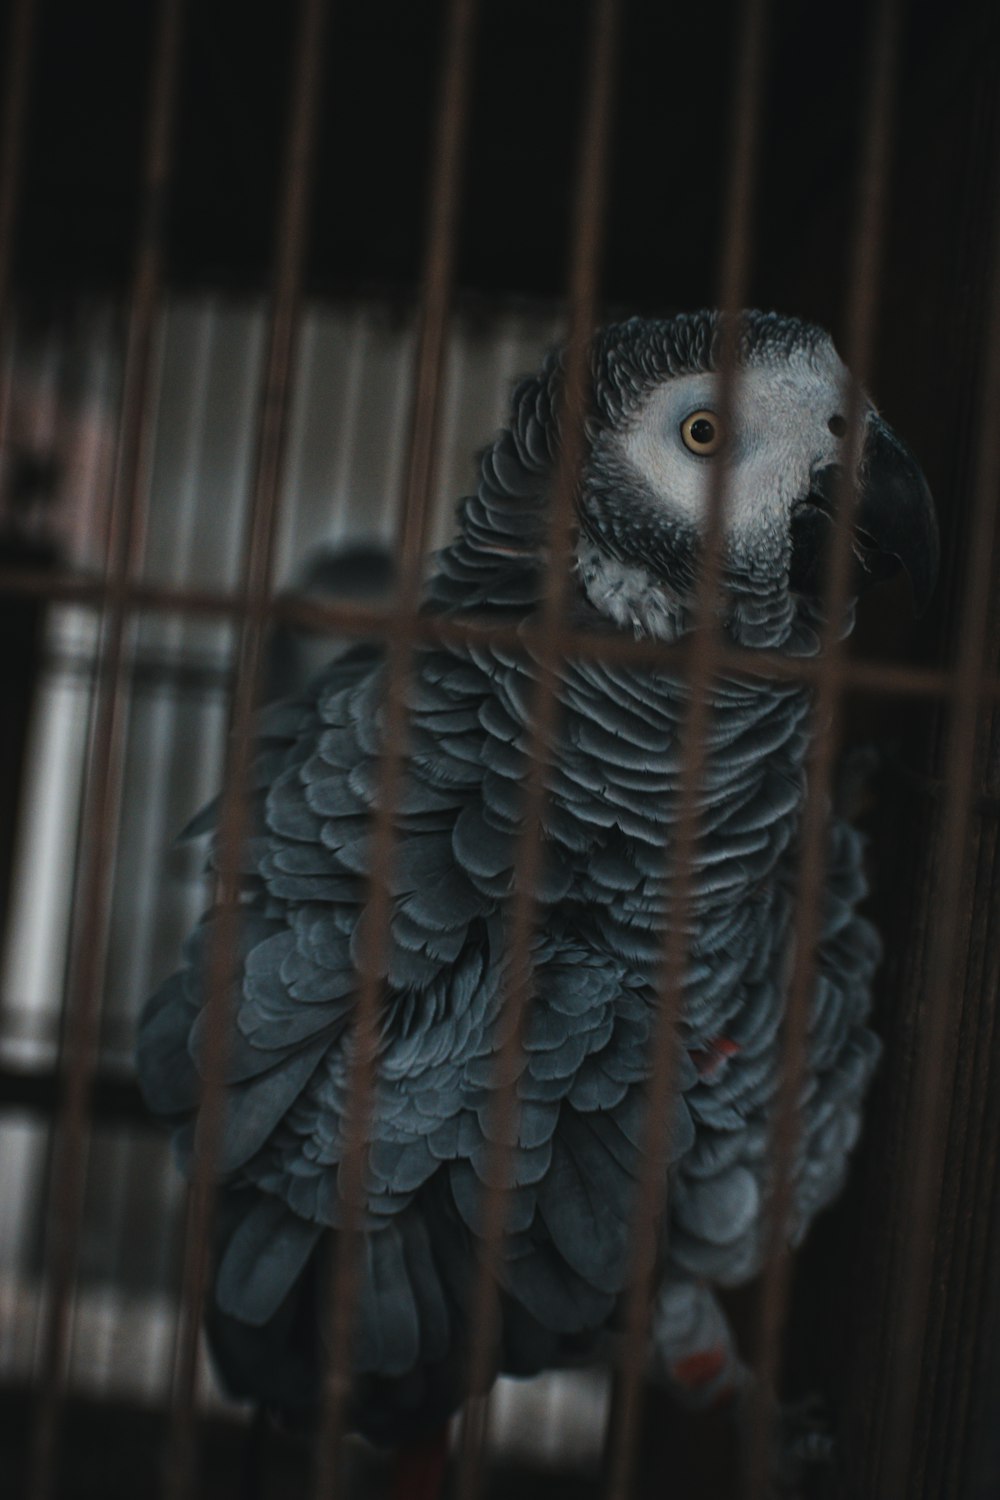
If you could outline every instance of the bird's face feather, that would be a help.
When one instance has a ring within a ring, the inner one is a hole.
[[[766,364],[739,371],[724,432],[722,428],[720,378],[715,372],[677,376],[656,387],[628,427],[618,435],[617,449],[625,465],[638,475],[643,492],[654,496],[673,523],[703,534],[716,470],[722,468],[728,551],[735,561],[760,555],[779,556],[786,550],[792,506],[809,493],[813,473],[842,459],[845,439],[830,429],[844,422],[847,372],[830,345],[820,351],[802,351],[778,364]]]
[[[714,490],[723,501],[723,610],[728,630],[748,645],[783,645],[816,623],[822,589],[821,555],[829,536],[831,491],[849,489],[831,478],[850,465],[864,506],[867,452],[890,431],[855,384],[825,332],[796,320],[749,313],[723,431],[721,377],[714,367],[719,325],[717,314],[704,314],[660,324],[633,322],[606,332],[610,395],[597,380],[599,410],[580,493],[579,572],[590,601],[619,624],[669,639],[691,624],[698,566]],[[923,576],[936,566],[936,535],[930,498],[918,468],[901,443],[890,434],[900,466],[909,465],[907,488],[913,491],[914,560]],[[881,512],[896,542],[888,549],[916,575],[899,544],[899,518],[888,518]],[[672,359],[671,332],[701,327],[693,349],[682,338]],[[852,408],[861,424],[861,443],[851,444],[847,417]],[[641,358],[630,368],[628,332],[637,343]],[[859,563],[867,568],[872,549],[855,548]]]

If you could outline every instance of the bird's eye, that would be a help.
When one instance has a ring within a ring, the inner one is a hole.
[[[828,420],[828,428],[833,435],[839,438],[844,436],[847,431],[847,421],[841,414],[835,414]]]
[[[710,410],[702,409],[694,412],[685,419],[680,428],[682,440],[689,451],[701,456],[707,456],[715,453],[720,448],[723,438],[723,430],[718,416]]]

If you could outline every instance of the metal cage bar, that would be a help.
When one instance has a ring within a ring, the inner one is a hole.
[[[159,297],[163,247],[164,203],[170,176],[173,116],[180,49],[182,0],[162,0],[156,19],[142,200],[118,435],[118,453],[108,525],[106,567],[101,600],[101,639],[81,846],[82,865],[76,899],[73,959],[62,1060],[64,1083],[55,1123],[50,1193],[49,1296],[41,1331],[42,1373],[35,1425],[30,1492],[34,1500],[46,1500],[55,1483],[58,1428],[71,1324],[73,1286],[81,1233],[90,1115],[90,1093],[94,1077],[116,828],[121,791],[126,704],[125,667],[129,619],[126,585],[138,566],[144,522],[145,412]]]
[[[226,1057],[228,1049],[231,987],[239,932],[243,846],[249,819],[249,778],[253,752],[253,719],[262,678],[263,650],[280,505],[286,427],[293,380],[293,364],[309,226],[315,139],[321,92],[327,0],[301,0],[295,37],[281,203],[278,215],[273,296],[257,433],[257,449],[246,546],[241,569],[242,612],[230,744],[218,819],[216,927],[209,942],[201,1072],[202,1086],[188,1216],[176,1354],[176,1377],[170,1424],[166,1494],[176,1500],[189,1495],[196,1468],[196,1392],[201,1315],[207,1288],[212,1227],[217,1191],[216,1168],[222,1141]]]
[[[508,933],[509,973],[502,997],[506,1028],[496,1059],[496,1085],[491,1102],[491,1141],[482,1202],[482,1227],[469,1313],[473,1337],[468,1355],[469,1406],[463,1422],[456,1485],[461,1500],[477,1500],[482,1491],[486,1410],[481,1398],[488,1391],[499,1329],[496,1290],[506,1220],[509,1168],[519,1115],[516,1080],[533,980],[531,949],[537,909],[536,892],[542,857],[541,821],[545,803],[549,748],[559,715],[556,672],[569,589],[568,562],[574,493],[583,452],[590,336],[596,319],[621,16],[621,0],[593,0],[587,49],[583,129],[579,145],[569,268],[569,326],[565,358],[560,448],[547,523],[548,561],[540,614],[543,629],[533,658],[538,668],[528,746],[528,760],[513,875],[513,892]]]
[[[794,1172],[800,1120],[800,1100],[806,1071],[810,1004],[816,978],[830,801],[844,680],[836,671],[842,654],[842,621],[849,602],[852,522],[857,503],[856,475],[862,448],[862,392],[873,363],[878,283],[888,189],[890,133],[895,94],[894,64],[899,32],[899,7],[895,0],[882,0],[874,14],[863,106],[865,118],[849,286],[846,362],[854,378],[845,395],[847,461],[835,500],[833,536],[826,563],[819,674],[810,723],[811,748],[799,839],[797,895],[793,924],[793,951],[781,1055],[781,1076],[772,1125],[773,1200],[769,1206],[768,1248],[759,1301],[758,1352],[748,1431],[745,1484],[751,1500],[764,1500],[769,1489],[776,1391],[790,1270],[789,1228],[794,1206]]]
[[[890,1377],[883,1389],[884,1425],[874,1457],[873,1482],[887,1494],[907,1490],[911,1479],[910,1448],[914,1436],[930,1298],[936,1219],[945,1157],[947,1099],[940,1087],[938,1068],[945,1051],[954,1008],[949,1002],[974,800],[973,773],[983,689],[983,667],[998,528],[998,497],[1000,493],[1000,438],[995,417],[1000,401],[1000,221],[994,211],[986,361],[980,401],[980,424],[974,475],[973,522],[970,534],[975,540],[967,559],[947,736],[945,789],[941,817],[941,864],[929,950],[926,1002],[921,1020],[909,1116],[916,1148],[903,1200],[907,1233],[898,1282],[892,1290]]]
[[[656,989],[660,1010],[655,1020],[643,1139],[642,1166],[635,1197],[631,1276],[626,1298],[625,1335],[616,1396],[609,1473],[608,1500],[626,1500],[633,1487],[656,1262],[667,1239],[669,1150],[679,1048],[677,1029],[688,961],[687,921],[693,897],[693,866],[700,830],[699,796],[704,782],[711,682],[721,663],[717,613],[721,586],[727,478],[724,466],[715,467],[710,478],[701,565],[694,598],[690,656],[687,665],[688,706],[680,730],[681,756],[680,801],[674,842],[665,878],[664,929]],[[725,319],[719,363],[717,399],[723,430],[730,420],[738,381],[738,318],[747,294],[751,248],[751,221],[766,54],[767,0],[746,0],[735,48],[736,83],[731,118],[719,301]]]
[[[390,918],[390,881],[408,725],[406,694],[413,644],[412,624],[419,607],[423,560],[446,361],[446,333],[452,293],[462,166],[478,0],[452,0],[448,13],[434,144],[434,167],[430,195],[405,494],[397,544],[400,578],[386,642],[385,723],[376,812],[373,821],[367,924],[353,1025],[355,1055],[349,1085],[349,1124],[341,1183],[345,1217],[331,1261],[329,1327],[331,1343],[324,1380],[322,1413],[315,1451],[312,1491],[317,1499],[341,1492],[341,1449],[348,1398],[364,1203],[364,1171],[375,1086],[378,1013],[383,991],[379,958],[388,938]]]
[[[555,670],[565,656],[671,667],[683,671],[691,699],[685,726],[679,831],[668,897],[675,920],[666,933],[624,1357],[614,1413],[609,1494],[624,1500],[633,1484],[649,1300],[667,1179],[663,1123],[669,1115],[685,963],[683,914],[691,899],[709,686],[715,672],[735,670],[814,687],[813,747],[801,836],[793,961],[771,1158],[776,1180],[761,1301],[757,1410],[744,1480],[749,1495],[763,1495],[769,1436],[767,1397],[779,1369],[789,1262],[785,1251],[809,1002],[815,976],[826,810],[836,744],[832,724],[847,692],[916,696],[950,704],[938,918],[933,932],[927,1008],[910,1106],[920,1125],[913,1177],[907,1197],[910,1249],[893,1301],[884,1430],[874,1480],[885,1494],[903,1493],[914,1429],[926,1323],[937,1188],[943,1166],[943,1102],[934,1072],[952,1015],[944,1001],[955,956],[979,713],[1000,696],[1000,678],[982,666],[996,528],[1000,440],[992,417],[1000,400],[1000,275],[995,271],[975,490],[975,547],[969,556],[956,670],[846,660],[836,635],[846,596],[851,493],[844,489],[824,593],[828,623],[818,661],[748,651],[724,643],[709,626],[719,584],[723,509],[722,479],[714,484],[693,640],[671,647],[657,642],[588,636],[564,620],[569,571],[564,567],[576,469],[582,453],[587,339],[595,320],[620,3],[594,0],[571,278],[564,442],[550,519],[554,543],[540,622],[522,630],[418,615],[428,500],[435,468],[476,0],[454,0],[448,15],[406,486],[399,533],[401,583],[394,607],[278,600],[270,594],[322,68],[324,0],[303,0],[294,69],[285,194],[256,471],[240,588],[235,592],[152,586],[134,577],[142,532],[143,419],[158,297],[163,212],[183,0],[163,0],[121,425],[119,458],[105,576],[0,572],[0,591],[77,602],[99,613],[103,628],[52,1188],[52,1261],[31,1492],[36,1500],[52,1494],[96,1073],[103,933],[109,908],[126,713],[128,631],[144,611],[234,620],[241,634],[232,739],[221,806],[220,921],[211,956],[197,1165],[187,1228],[167,1493],[188,1494],[197,1468],[196,1405],[198,1330],[207,1286],[216,1161],[221,1139],[228,994],[238,933],[239,864],[247,824],[247,785],[265,628],[272,618],[387,643],[387,744],[374,823],[370,922],[355,1018],[358,1062],[351,1083],[352,1136],[345,1161],[346,1224],[332,1265],[330,1327],[334,1352],[326,1374],[323,1424],[316,1450],[316,1498],[338,1491],[381,987],[375,960],[388,930],[395,820],[407,735],[405,690],[414,650],[434,642],[493,642],[527,653],[539,668],[512,909],[510,978],[505,1001],[513,1018],[497,1063],[495,1146],[484,1196],[482,1251],[471,1303],[468,1387],[475,1398],[492,1375],[496,1312],[492,1285],[502,1247],[516,1087],[510,1083],[529,995],[547,748],[558,715]],[[848,310],[848,365],[862,381],[871,367],[900,16],[899,0],[883,0],[874,19]],[[765,0],[749,0],[743,12],[734,110],[721,306],[730,314],[743,305],[765,51]],[[13,55],[21,61],[8,97],[5,161],[17,162],[31,29],[31,0],[19,0]],[[484,1411],[474,1405],[461,1433],[458,1490],[470,1500],[482,1490]],[[16,164],[0,193],[0,325],[17,191]],[[721,364],[722,410],[738,377],[732,335]],[[856,455],[860,410],[855,396],[848,426]]]
[[[8,51],[3,87],[4,100],[0,154],[0,347],[5,346],[10,320],[10,287],[15,245],[14,232],[23,172],[27,110],[36,19],[37,0],[16,0],[10,15],[7,43]],[[6,393],[0,390],[0,423],[4,420],[7,407]],[[6,368],[4,364],[0,369],[0,381]]]
[[[863,660],[859,658],[837,663],[832,671],[852,692],[918,698],[948,698],[954,687],[951,670],[886,660]],[[276,597],[262,605],[271,617],[318,632],[385,639],[394,627],[392,611],[359,603]],[[240,594],[221,589],[193,589],[137,581],[127,585],[124,591],[129,610],[240,620],[251,608]],[[574,652],[588,659],[636,663],[678,663],[690,654],[690,643],[591,635],[563,626],[559,632],[560,655]],[[104,592],[100,581],[67,573],[49,576],[29,570],[0,570],[0,592],[41,596],[53,602],[72,602],[98,608]],[[415,638],[422,640],[458,641],[494,639],[506,646],[542,644],[542,634],[537,625],[518,630],[469,619],[418,616],[411,624]],[[755,650],[722,641],[718,645],[720,666],[758,676],[815,683],[822,669],[815,659],[784,657],[767,649]],[[985,673],[979,685],[981,696],[992,699],[1000,696],[1000,673]]]

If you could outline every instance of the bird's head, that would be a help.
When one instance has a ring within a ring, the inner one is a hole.
[[[588,428],[588,451],[578,495],[580,580],[592,605],[624,627],[670,638],[689,628],[713,489],[722,496],[722,610],[729,633],[748,646],[782,646],[809,636],[820,615],[834,504],[854,490],[852,597],[865,582],[905,567],[918,609],[923,609],[934,583],[938,557],[937,527],[929,489],[916,461],[853,381],[825,331],[793,318],[748,311],[739,320],[736,369],[724,416],[721,386],[722,318],[713,311],[653,321],[634,318],[599,332],[593,346],[593,403]],[[855,441],[847,426],[851,413],[860,425]]]
[[[741,644],[803,653],[816,649],[834,504],[858,494],[852,515],[854,572],[843,628],[852,622],[854,595],[865,581],[905,567],[920,610],[934,587],[939,545],[931,494],[915,460],[850,376],[825,331],[793,318],[752,311],[740,315],[736,341],[736,371],[722,412],[723,318],[707,310],[660,320],[633,319],[602,329],[592,340],[585,451],[576,491],[576,571],[587,608],[624,629],[671,640],[695,624],[697,587],[713,493],[723,495],[719,609],[726,631]],[[521,381],[515,390],[510,424],[482,454],[477,492],[462,503],[460,536],[443,552],[429,592],[432,606],[463,611],[485,609],[521,613],[536,603],[546,556],[548,509],[560,445],[563,356],[554,350],[537,374]]]

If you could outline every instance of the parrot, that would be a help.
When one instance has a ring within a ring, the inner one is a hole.
[[[934,587],[939,547],[933,500],[918,462],[844,365],[823,328],[778,312],[706,310],[610,323],[588,339],[583,454],[573,486],[573,536],[559,565],[549,526],[565,430],[566,350],[558,348],[514,388],[508,423],[480,455],[476,491],[459,502],[455,538],[433,558],[421,608],[428,616],[504,627],[415,638],[404,689],[407,723],[390,866],[388,931],[379,950],[377,1052],[364,1164],[349,1415],[352,1428],[379,1445],[419,1442],[460,1409],[472,1330],[469,1321],[494,1133],[495,1065],[505,1026],[517,854],[539,681],[550,666],[536,629],[551,566],[566,566],[567,620],[575,632],[679,644],[695,629],[711,488],[723,465],[725,501],[714,624],[721,640],[746,652],[815,658],[824,638],[823,578],[836,494],[854,483],[851,592],[837,632],[847,634],[862,587],[902,567],[919,612]],[[607,1357],[626,1302],[665,935],[680,920],[686,960],[675,1016],[677,1063],[649,1334],[649,1375],[710,1398],[736,1379],[741,1364],[719,1295],[759,1274],[768,1249],[769,1145],[778,1090],[815,691],[807,680],[718,664],[706,685],[706,732],[687,900],[680,911],[671,891],[692,680],[675,652],[630,659],[567,649],[554,668],[557,715],[546,747],[529,998],[516,1074],[505,1232],[495,1264],[496,1372],[521,1376]],[[329,1265],[347,1218],[343,1166],[350,1125],[354,1014],[371,918],[372,834],[386,726],[387,648],[369,640],[341,652],[299,692],[262,710],[258,721],[230,1019],[206,1335],[227,1391],[302,1426],[317,1422],[329,1342]],[[867,893],[863,835],[831,806],[788,1235],[794,1244],[842,1185],[881,1045],[868,1022],[881,941],[860,907]],[[197,1157],[208,958],[220,912],[210,907],[185,944],[182,963],[144,1006],[136,1043],[139,1080],[149,1109],[171,1127],[179,1168],[190,1175]],[[721,402],[723,347],[736,351],[731,396]],[[214,803],[187,830],[210,835],[219,814]]]

